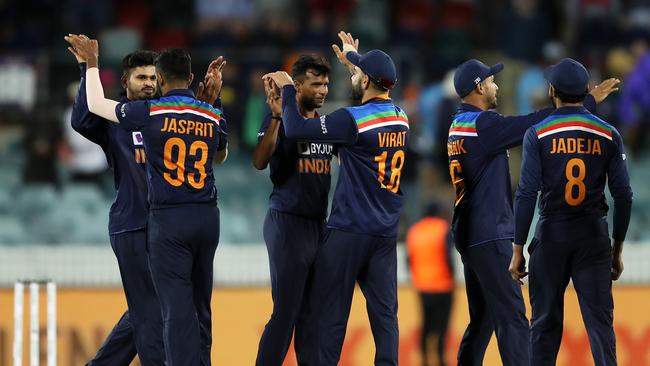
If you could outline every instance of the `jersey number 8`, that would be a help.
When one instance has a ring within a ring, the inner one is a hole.
[[[391,167],[390,178],[388,184],[384,184],[386,173],[386,164],[388,157],[388,151],[385,151],[373,159],[378,163],[378,180],[382,189],[387,189],[396,194],[399,189],[401,175],[401,171],[403,167],[405,159],[405,155],[403,150],[397,150],[394,154],[391,160]]]
[[[565,193],[564,195],[566,203],[571,206],[578,206],[583,202],[586,196],[586,187],[584,181],[586,174],[586,167],[584,161],[579,158],[572,158],[567,163],[565,171],[567,182],[565,186]],[[573,195],[576,187],[577,189],[577,197]],[[577,176],[573,173],[577,166]]]
[[[167,140],[164,147],[164,164],[166,169],[176,172],[174,178],[170,172],[163,172],[164,179],[170,184],[175,187],[181,186],[186,180],[185,173],[185,160],[187,153],[186,143],[181,139],[177,137],[172,137]],[[208,145],[203,141],[197,140],[190,145],[189,152],[189,156],[196,156],[200,153],[200,158],[194,163],[194,167],[199,173],[197,178],[195,173],[191,173],[187,174],[187,181],[190,186],[196,189],[200,189],[204,187],[206,175],[205,165],[208,158]],[[177,159],[174,161],[172,157],[174,150],[177,150]]]

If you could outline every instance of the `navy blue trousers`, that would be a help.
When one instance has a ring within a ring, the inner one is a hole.
[[[160,313],[160,306],[154,288],[148,264],[147,242],[146,231],[143,229],[110,236],[111,245],[116,256],[128,305],[128,309],[115,326],[92,360],[86,365],[93,366],[109,365],[114,366],[128,366],[134,358],[137,352],[142,366],[155,366],[162,365],[164,361],[164,353],[162,335],[162,319]]]
[[[219,238],[219,211],[216,205],[202,204],[188,204],[184,205],[150,210],[148,224],[150,262],[151,272],[162,310],[163,334],[167,366],[204,365],[211,365],[210,356],[212,342],[211,311],[210,307],[213,284],[213,261]]]
[[[588,335],[595,366],[609,366],[616,365],[616,343],[613,325],[613,306],[611,273],[612,259],[612,251],[609,237],[581,241],[567,242],[554,242],[533,240],[529,249],[531,254],[529,267],[530,285],[530,297],[532,309],[531,336],[531,366],[555,365],[561,341],[563,328],[564,294],[570,278],[577,294],[583,319]]]
[[[529,323],[525,314],[525,306],[520,285],[513,281],[508,270],[512,254],[512,242],[508,240],[497,240],[459,250],[463,262],[466,291],[468,300],[470,321],[462,338],[458,353],[458,366],[482,366],[485,351],[494,332],[496,336],[501,359],[504,366],[524,366],[529,364]]]
[[[397,313],[396,238],[351,233],[335,229],[328,229],[316,256],[314,267],[313,284],[309,290],[310,316],[308,322],[309,332],[304,338],[306,345],[301,353],[297,353],[299,365],[317,365],[336,366],[340,358],[356,282],[358,283],[366,299],[367,310],[376,350],[374,361],[375,366],[396,366],[398,361],[398,345],[399,341]]]
[[[296,336],[295,347],[299,353],[302,343],[299,339],[303,331],[304,326],[303,322],[308,315],[308,305],[304,295],[306,286],[310,283],[310,274],[324,227],[324,220],[316,220],[283,213],[270,208],[265,219],[263,231],[269,257],[273,305],[273,312],[260,340],[256,363],[257,366],[281,366],[288,350],[295,327]]]

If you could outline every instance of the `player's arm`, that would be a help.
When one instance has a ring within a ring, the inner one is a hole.
[[[84,36],[72,35],[68,35],[64,39],[69,42],[74,52],[87,62],[86,79],[86,93],[88,108],[91,112],[101,117],[113,122],[119,123],[115,109],[118,104],[118,102],[105,98],[99,74],[98,65],[98,45],[97,41]]]
[[[225,162],[227,158],[228,154],[228,135],[226,130],[227,122],[224,114],[222,112],[219,122],[218,130],[219,135],[219,144],[216,151],[214,159],[214,163],[221,164]]]
[[[633,195],[629,180],[629,176],[625,161],[625,154],[623,142],[617,131],[613,136],[613,142],[616,149],[608,165],[608,184],[611,195],[614,201],[613,226],[613,250],[612,279],[617,280],[620,276],[623,270],[622,253],[624,241],[630,221],[632,201]]]
[[[551,108],[544,109],[527,115],[515,116],[504,116],[492,111],[488,111],[481,114],[477,121],[477,128],[479,140],[485,149],[490,152],[497,152],[520,145],[523,137],[527,129],[547,117],[555,109]],[[619,90],[618,87],[620,80],[614,78],[610,78],[602,82],[596,86],[588,93],[583,102],[583,106],[592,113],[596,114],[596,105],[606,99],[609,94]]]
[[[300,113],[296,99],[296,91],[293,85],[288,85],[283,87],[282,93],[283,111],[282,117],[283,121],[283,128],[288,139],[292,140],[303,139],[340,144],[352,144],[356,141],[358,132],[356,127],[355,122],[349,112],[344,109],[339,109],[327,115],[324,115],[318,118],[304,118]]]
[[[478,134],[478,140],[486,151],[496,153],[506,149],[521,145],[526,130],[541,121],[554,111],[551,107],[527,115],[515,116],[505,116],[493,111],[486,111],[480,114],[476,122],[476,126]]]
[[[103,118],[112,122],[119,123],[125,128],[129,130],[136,130],[142,128],[148,120],[149,116],[149,106],[148,101],[133,101],[125,103],[119,103],[104,97],[103,89],[99,75],[98,64],[98,46],[97,41],[84,36],[70,35],[65,38],[71,45],[77,54],[87,61],[86,82],[86,94],[89,111]]]
[[[276,149],[279,131],[281,123],[282,105],[281,97],[277,89],[270,79],[263,80],[265,91],[267,97],[266,101],[271,111],[271,115],[266,116],[263,121],[260,129],[258,133],[258,142],[253,152],[253,164],[256,169],[261,170],[265,169]]]
[[[523,145],[523,154],[520,179],[516,192],[515,197],[514,213],[515,217],[515,234],[514,243],[518,245],[525,245],[528,234],[535,210],[535,206],[541,186],[542,180],[542,166],[538,139],[534,129],[530,128],[526,134]]]
[[[221,164],[225,162],[227,158],[228,154],[228,150],[227,143],[226,141],[225,148],[216,151],[218,152],[215,153],[214,162],[214,163],[219,164]]]
[[[320,118],[305,118],[301,115],[296,98],[296,91],[291,78],[286,72],[279,71],[263,76],[264,80],[270,79],[274,82],[276,86],[282,89],[282,112],[283,126],[287,139],[294,140],[302,139],[339,144],[351,144],[355,142],[357,138],[357,130],[355,122],[350,113],[344,109],[337,110],[330,114],[321,116]]]
[[[203,80],[199,83],[196,94],[196,99],[207,103],[221,110],[221,104],[220,93],[223,81],[222,72],[226,64],[226,62],[222,55],[211,61],[210,65],[209,65]]]
[[[73,129],[89,140],[103,147],[107,144],[106,126],[106,122],[98,116],[89,111],[86,98],[86,80],[85,76],[86,70],[86,62],[81,59],[79,64],[81,76],[78,90],[72,108],[70,122]]]
[[[534,214],[538,193],[541,188],[542,176],[542,169],[538,138],[533,128],[530,128],[525,135],[523,145],[523,156],[520,181],[515,196],[515,234],[513,246],[513,254],[509,270],[513,279],[522,285],[524,283],[520,280],[528,274],[525,270],[525,260],[523,256],[523,250]]]
[[[279,130],[281,127],[281,117],[277,115],[274,114],[266,116],[258,133],[258,142],[253,152],[253,157],[252,162],[255,168],[259,170],[262,170],[266,168],[272,156],[276,149]]]

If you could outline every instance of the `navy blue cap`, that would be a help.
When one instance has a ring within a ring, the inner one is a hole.
[[[363,54],[363,55],[353,51],[347,53],[346,58],[353,64],[358,67],[374,82],[379,86],[387,90],[392,89],[396,83],[397,79],[395,64],[389,55],[382,51],[377,49],[375,49]]]
[[[544,70],[544,78],[557,90],[565,94],[573,96],[585,95],[588,91],[589,74],[585,67],[579,62],[570,58],[564,58],[554,65],[550,66]]]
[[[490,67],[475,59],[471,59],[458,66],[454,74],[454,86],[457,93],[460,98],[463,98],[473,91],[479,83],[491,76],[494,75],[503,70],[504,66],[501,62]]]

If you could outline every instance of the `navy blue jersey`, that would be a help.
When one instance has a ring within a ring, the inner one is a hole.
[[[80,86],[73,107],[71,117],[71,126],[79,133],[102,148],[114,175],[114,183],[117,193],[109,213],[109,233],[113,235],[145,228],[147,220],[147,186],[145,169],[146,157],[141,132],[125,130],[118,125],[89,112],[87,104],[85,78],[86,64],[80,64],[81,74]],[[127,97],[122,97],[120,102],[128,102]]]
[[[530,115],[518,117],[505,117],[493,111],[483,111],[469,104],[462,104],[450,127],[448,141],[449,169],[456,196],[452,228],[457,247],[465,247],[479,244],[494,240],[508,239],[512,240],[514,233],[514,223],[512,205],[512,196],[507,149],[519,145],[527,128],[540,121],[551,112],[550,108]]]
[[[128,130],[138,130],[142,131],[147,158],[147,179],[149,192],[148,200],[152,208],[160,206],[194,203],[216,203],[217,195],[212,166],[213,159],[216,152],[225,148],[227,142],[225,133],[220,127],[222,117],[220,110],[208,104],[195,99],[192,91],[188,89],[177,89],[169,92],[161,98],[156,100],[121,103],[116,106],[116,113],[121,125]]]
[[[270,178],[273,183],[273,190],[270,196],[270,208],[286,213],[314,219],[323,219],[327,216],[328,198],[331,180],[331,163],[333,148],[331,144],[301,140],[288,140],[283,128],[279,128],[275,151],[270,160]],[[263,137],[271,121],[271,115],[267,114],[263,121],[258,134],[258,141]]]
[[[462,103],[450,127],[448,139],[448,150],[450,174],[455,193],[455,205],[452,223],[452,231],[457,247],[461,248],[479,244],[494,240],[512,240],[514,236],[514,221],[511,182],[508,162],[509,154],[507,149],[521,145],[523,137],[527,129],[547,117],[554,109],[548,108],[523,116],[505,116],[493,111],[484,111],[472,105]],[[590,110],[595,110],[595,99],[589,94],[584,102]]]
[[[562,107],[528,130],[525,137],[521,177],[516,196],[516,243],[521,244],[525,243],[534,210],[534,206],[539,190],[541,194],[539,205],[540,217],[535,237],[541,240],[562,241],[609,236],[605,219],[608,209],[604,192],[606,181],[615,202],[615,217],[613,238],[623,241],[629,221],[632,196],[622,140],[616,129],[581,107]]]
[[[295,98],[296,93],[293,86],[284,86],[283,91],[283,127],[288,138],[333,143],[337,149],[341,166],[328,223],[329,227],[360,234],[368,234],[387,237],[395,237],[403,199],[400,187],[401,171],[404,166],[409,127],[406,114],[390,100],[373,99],[358,107],[342,108],[319,118],[306,119],[301,116]]]

